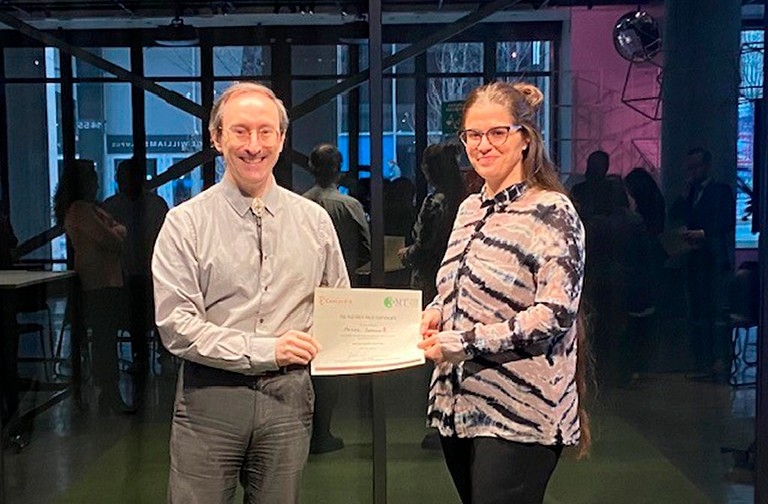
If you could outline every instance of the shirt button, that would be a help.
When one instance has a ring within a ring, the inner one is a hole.
[[[263,323],[264,321],[263,317],[262,319],[261,317],[259,320],[260,323]]]
[[[265,286],[264,289],[265,292],[268,291],[268,286]]]

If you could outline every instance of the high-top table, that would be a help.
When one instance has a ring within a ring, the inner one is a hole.
[[[0,270],[0,311],[2,315],[0,326],[0,397],[10,411],[10,419],[9,426],[18,425],[62,400],[71,393],[79,405],[80,398],[81,362],[80,347],[82,328],[78,315],[78,297],[76,293],[76,273],[71,271],[52,272],[48,271]],[[18,340],[19,336],[16,318],[17,310],[17,301],[30,289],[42,289],[46,295],[64,293],[68,299],[71,316],[70,324],[72,377],[68,387],[59,391],[42,404],[23,414],[18,410],[20,389],[18,376],[17,361]],[[0,446],[0,502],[5,502],[3,450]],[[0,433],[5,428],[0,417]]]

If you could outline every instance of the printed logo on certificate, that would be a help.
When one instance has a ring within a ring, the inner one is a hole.
[[[313,333],[321,345],[321,349],[311,364],[312,375],[337,375],[379,372],[420,365],[425,362],[424,353],[416,345],[422,339],[419,330],[421,318],[421,292],[416,290],[316,288],[314,298],[314,318]]]

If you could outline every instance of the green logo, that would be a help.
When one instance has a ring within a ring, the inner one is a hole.
[[[394,302],[393,298],[389,297],[386,297],[384,300],[384,306],[388,308],[392,308],[394,306]]]

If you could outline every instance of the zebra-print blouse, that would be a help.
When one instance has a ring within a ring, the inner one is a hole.
[[[491,198],[476,194],[467,198],[460,207],[437,279],[438,294],[431,306],[442,312],[441,342],[446,356],[452,363],[439,364],[432,375],[427,422],[438,429],[442,435],[464,437],[491,436],[527,443],[572,445],[579,440],[578,401],[575,378],[576,358],[576,320],[584,272],[584,228],[570,200],[558,192],[530,188],[520,182]]]

